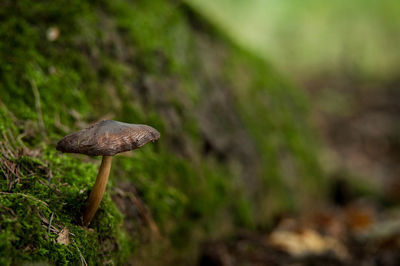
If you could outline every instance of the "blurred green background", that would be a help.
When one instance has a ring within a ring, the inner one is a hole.
[[[366,183],[382,192],[398,198],[399,183],[398,150],[400,108],[399,104],[400,90],[400,5],[398,1],[390,0],[355,0],[349,1],[341,0],[327,1],[307,0],[303,1],[289,0],[233,0],[207,1],[187,0],[194,6],[226,31],[239,43],[258,54],[271,63],[302,87],[311,101],[313,124],[324,143],[321,155],[323,166],[333,176],[353,176],[348,181],[362,184]],[[359,177],[362,181],[354,181],[354,177]]]
[[[224,0],[214,1],[186,0],[226,30],[234,39],[243,45],[255,51],[278,66],[288,74],[301,80],[312,75],[330,72],[338,73],[351,71],[369,78],[391,78],[398,73],[400,65],[400,53],[398,52],[400,20],[400,4],[394,0],[354,0],[350,1],[342,0],[325,1],[311,0],[300,1],[294,0]]]

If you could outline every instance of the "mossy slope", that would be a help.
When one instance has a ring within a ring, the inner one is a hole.
[[[77,1],[3,1],[0,5],[0,39],[5,40],[0,43],[0,97],[1,101],[0,140],[4,149],[2,153],[0,208],[0,262],[4,264],[18,264],[23,261],[44,261],[54,264],[81,263],[83,257],[89,264],[120,264],[141,249],[143,244],[140,215],[133,219],[123,219],[114,202],[126,217],[131,217],[126,206],[122,208],[118,197],[129,191],[133,184],[158,225],[163,240],[150,244],[150,248],[161,244],[168,250],[180,250],[180,252],[157,252],[164,260],[184,263],[195,259],[196,246],[202,239],[230,233],[236,227],[266,226],[274,212],[296,208],[296,202],[308,195],[315,195],[321,179],[306,118],[306,102],[300,93],[278,75],[263,61],[234,45],[217,30],[205,22],[188,6],[178,1]],[[129,156],[118,156],[114,161],[111,184],[89,231],[79,226],[79,214],[95,176],[98,161],[81,156],[61,155],[55,151],[55,142],[64,135],[104,117],[129,122],[150,124],[159,130],[162,136],[159,142],[145,147]],[[70,245],[59,243],[60,232],[65,226],[70,232]],[[56,229],[49,227],[50,216]]]

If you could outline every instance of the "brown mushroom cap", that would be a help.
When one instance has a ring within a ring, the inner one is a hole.
[[[151,141],[153,142],[160,138],[160,133],[155,129],[147,125],[131,124],[110,120],[103,120],[75,133],[66,136],[57,143],[56,149],[65,153],[77,153],[95,156],[111,156],[122,152],[136,149]]]

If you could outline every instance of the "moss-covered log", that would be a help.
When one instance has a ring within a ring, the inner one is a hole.
[[[0,264],[19,264],[26,261],[40,261],[57,265],[82,263],[118,265],[130,260],[149,264],[161,256],[165,263],[189,263],[196,259],[197,245],[205,239],[228,234],[238,227],[266,227],[275,213],[291,210],[317,196],[324,186],[314,151],[314,141],[307,123],[307,103],[302,94],[266,63],[233,43],[186,4],[180,1],[148,0],[102,1],[59,0],[53,1],[6,0],[0,2],[0,139],[1,143],[0,174]],[[61,137],[90,123],[106,117],[126,122],[149,124],[160,130],[162,136],[159,142],[115,160],[107,193],[89,228],[79,227],[82,208],[94,182],[99,159],[61,154],[55,150],[55,144]]]

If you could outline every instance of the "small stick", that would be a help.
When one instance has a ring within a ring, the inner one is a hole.
[[[14,158],[16,157],[12,150],[10,149],[6,149],[5,146],[3,150],[3,147],[1,147],[3,152],[4,157],[5,156],[7,152],[7,155],[11,155],[10,158]],[[3,137],[6,142],[7,145],[8,143],[11,148],[11,144],[8,139],[5,133],[3,131],[2,133]]]
[[[17,195],[22,196],[26,198],[31,199],[40,203],[41,203],[47,207],[49,207],[47,203],[39,199],[37,199],[37,198],[26,194],[20,193],[12,193],[0,191],[0,194],[5,195]]]
[[[1,204],[0,203],[0,207],[8,211],[14,216],[16,216],[15,212],[10,208],[7,207]]]
[[[50,229],[52,222],[54,214],[55,213],[51,213],[51,214],[48,226],[48,235],[50,233]]]
[[[82,254],[78,246],[75,241],[74,239],[73,242],[79,253],[81,261],[81,265],[85,266],[89,266],[88,265],[85,260],[85,259]]]

